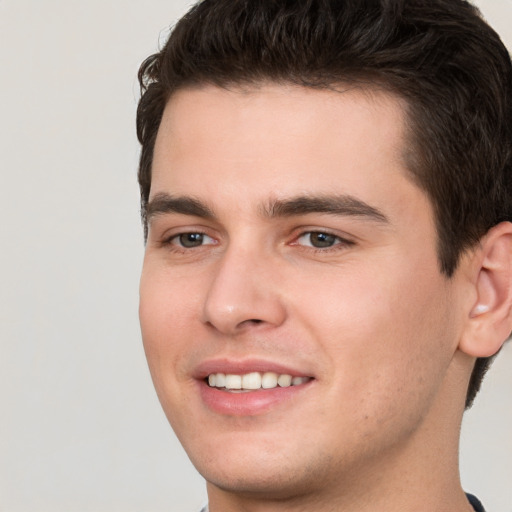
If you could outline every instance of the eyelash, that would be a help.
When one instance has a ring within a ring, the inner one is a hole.
[[[355,242],[342,237],[327,230],[307,230],[299,233],[289,245],[301,247],[305,250],[312,251],[316,253],[327,253],[342,250],[348,247],[355,245]],[[173,243],[184,236],[197,236],[206,237],[212,240],[216,239],[201,231],[189,231],[175,234],[163,240],[162,245],[168,247],[177,252],[184,253],[194,249],[198,249],[207,245],[216,245],[216,243],[211,243],[207,244],[201,243],[195,246],[187,247],[179,243]],[[302,238],[314,235],[321,235],[328,238],[332,236],[333,240],[332,245],[321,247],[315,247],[313,244],[309,245],[298,243]]]
[[[333,233],[327,230],[307,230],[309,231],[304,231],[299,234],[291,245],[303,247],[318,253],[325,253],[329,252],[338,251],[354,245],[354,242]],[[314,235],[321,235],[327,237],[333,237],[333,244],[328,246],[322,247],[316,247],[313,245],[301,245],[299,242],[300,239],[307,236],[312,237]]]
[[[205,244],[201,243],[200,245],[191,247],[187,247],[177,243],[172,243],[176,240],[179,240],[181,237],[193,235],[198,235],[203,237],[207,237],[213,240],[215,240],[207,234],[203,232],[199,231],[188,231],[186,232],[178,233],[171,236],[163,240],[163,245],[168,246],[177,251],[184,252],[192,249],[201,247],[205,245],[216,245],[214,244]]]

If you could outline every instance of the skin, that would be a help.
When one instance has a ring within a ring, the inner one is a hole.
[[[402,155],[407,144],[402,101],[383,92],[345,91],[318,91],[290,86],[267,84],[247,90],[226,90],[208,86],[176,92],[167,105],[156,142],[150,200],[154,202],[140,288],[140,318],[145,349],[154,384],[167,417],[195,466],[208,482],[210,511],[430,511],[471,511],[459,484],[457,446],[465,393],[474,357],[461,349],[479,293],[475,284],[482,255],[476,251],[464,257],[452,279],[440,274],[432,207],[424,193],[410,179]],[[196,370],[205,361],[218,358],[239,361],[256,358],[293,368],[314,379],[297,394],[255,414],[221,414],[208,407],[201,398]],[[269,204],[302,196],[322,198],[348,195],[382,215],[318,212],[269,215]],[[155,198],[164,196],[195,198],[209,208],[209,216],[162,211]],[[204,233],[202,244],[190,248],[179,244],[183,233]],[[331,247],[315,247],[311,232],[333,235]]]

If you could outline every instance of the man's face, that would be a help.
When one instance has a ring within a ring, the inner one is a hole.
[[[140,316],[145,348],[155,386],[168,419],[196,467],[215,488],[283,497],[359,478],[362,471],[405,456],[411,445],[425,439],[423,432],[432,415],[438,414],[461,326],[457,275],[450,281],[439,273],[432,207],[424,194],[409,178],[401,155],[405,149],[403,110],[400,101],[383,93],[317,91],[290,86],[266,85],[258,89],[229,91],[213,87],[180,91],[173,96],[164,113],[155,148],[149,212],[149,234],[141,283]]]

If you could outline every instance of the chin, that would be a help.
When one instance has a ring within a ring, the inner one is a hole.
[[[262,461],[247,463],[247,460],[241,467],[217,469],[213,468],[198,468],[201,475],[206,479],[209,487],[213,486],[223,491],[247,497],[264,497],[268,499],[282,500],[309,494],[316,486],[312,480],[311,473],[303,468],[296,468],[292,469],[286,465],[273,463],[266,464]]]
[[[192,453],[188,451],[189,457],[200,474],[204,477],[208,484],[224,491],[248,497],[264,496],[270,499],[283,499],[306,494],[321,486],[328,474],[332,473],[331,458],[328,454],[322,455],[320,448],[310,445],[306,450],[302,443],[297,447],[290,439],[268,440],[263,437],[258,440],[253,432],[237,440],[235,435],[229,445],[223,444],[218,449],[210,444],[199,451],[196,444]]]

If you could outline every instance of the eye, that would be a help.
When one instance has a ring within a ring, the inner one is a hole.
[[[344,242],[340,237],[339,237],[329,233],[317,231],[313,231],[302,234],[297,240],[297,244],[317,248],[329,248]]]
[[[169,243],[173,245],[177,245],[184,248],[193,248],[198,247],[204,245],[211,245],[216,242],[210,237],[203,233],[197,232],[190,232],[188,233],[183,233],[175,236],[170,239]]]

